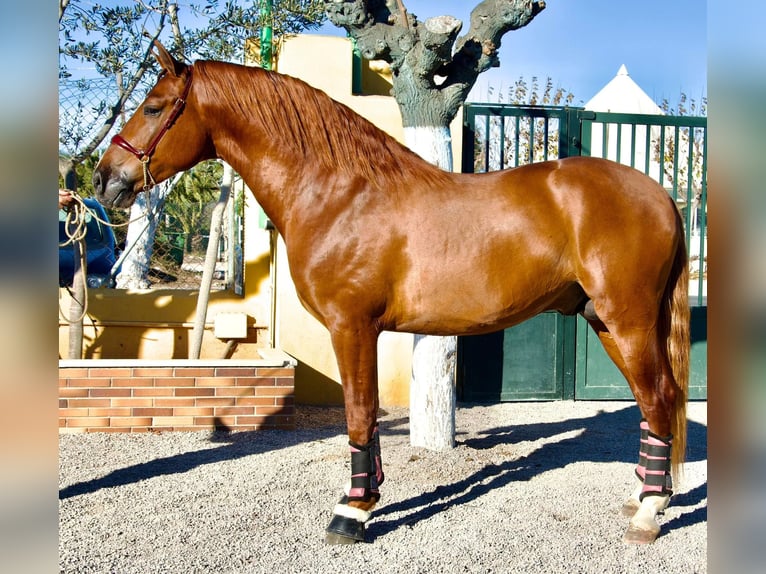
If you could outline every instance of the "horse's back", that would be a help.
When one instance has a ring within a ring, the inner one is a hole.
[[[544,310],[578,305],[582,299],[604,294],[605,290],[625,290],[630,283],[658,286],[664,282],[668,258],[672,259],[678,237],[674,204],[660,185],[636,170],[604,159],[573,158],[539,163],[500,172],[456,176],[454,189],[433,191],[439,198],[424,196],[396,224],[399,234],[405,228],[404,249],[397,250],[391,272],[396,285],[395,303],[388,310],[398,317],[393,321],[406,330],[420,331],[438,323],[443,331],[459,331],[470,323],[491,325],[516,323]]]
[[[572,157],[533,164],[498,172],[502,181],[500,192],[512,195],[514,201],[521,204],[539,201],[548,201],[555,205],[560,205],[573,217],[577,217],[577,209],[585,209],[589,215],[607,213],[620,217],[634,218],[639,214],[670,221],[674,219],[674,207],[668,194],[657,182],[634,168],[606,159],[586,157]]]

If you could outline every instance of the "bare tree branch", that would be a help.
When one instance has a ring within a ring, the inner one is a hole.
[[[166,14],[164,10],[160,15],[160,19],[153,34],[144,33],[150,39],[135,73],[125,88],[120,87],[120,94],[116,103],[112,106],[102,125],[92,138],[90,143],[83,147],[73,159],[75,163],[81,162],[92,154],[106,137],[116,122],[123,110],[127,102],[141,81],[145,73],[150,69],[153,59],[152,52],[154,41],[158,39],[164,28]]]
[[[531,22],[533,18],[545,8],[545,1],[513,0],[484,0],[471,11],[471,23],[467,34],[458,40],[457,49],[453,61],[455,66],[466,67],[477,74],[499,65],[497,54],[500,47],[502,37],[508,32],[525,26]]]
[[[402,0],[397,0],[397,5],[400,16],[400,20],[402,21],[405,28],[409,29],[408,15],[406,9]]]
[[[70,0],[59,0],[59,22],[60,24],[64,14],[64,13],[68,5]]]
[[[366,59],[383,59],[392,66],[394,82],[393,94],[397,98],[406,126],[415,119],[409,117],[408,108],[415,106],[414,102],[427,100],[430,110],[421,109],[418,113],[431,116],[426,120],[449,123],[468,94],[480,73],[500,64],[497,55],[503,34],[525,26],[546,7],[543,0],[483,0],[472,10],[470,27],[466,35],[458,38],[463,22],[451,16],[440,16],[427,19],[423,24],[405,10],[403,0],[324,0],[327,18],[336,25],[345,29],[356,40],[357,46]]]

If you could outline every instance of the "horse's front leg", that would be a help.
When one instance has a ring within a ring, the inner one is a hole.
[[[377,423],[378,403],[377,367],[377,342],[378,332],[374,327],[356,328],[346,326],[330,330],[342,381],[351,457],[351,478],[340,501],[334,506],[332,519],[326,530],[326,541],[331,544],[352,543],[365,540],[365,525],[380,497],[379,486],[384,480]]]

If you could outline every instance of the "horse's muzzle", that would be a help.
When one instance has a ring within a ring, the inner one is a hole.
[[[109,173],[98,166],[94,171],[92,179],[96,199],[104,206],[110,208],[127,208],[131,206],[135,199],[136,195],[132,185],[125,177]]]

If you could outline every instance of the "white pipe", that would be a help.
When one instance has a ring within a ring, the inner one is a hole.
[[[212,213],[209,239],[198,298],[194,326],[190,346],[189,359],[199,359],[200,355],[211,285],[213,279],[218,249],[218,244],[221,234],[222,223],[225,207],[229,199],[234,173],[232,168],[225,162],[220,195]]]

